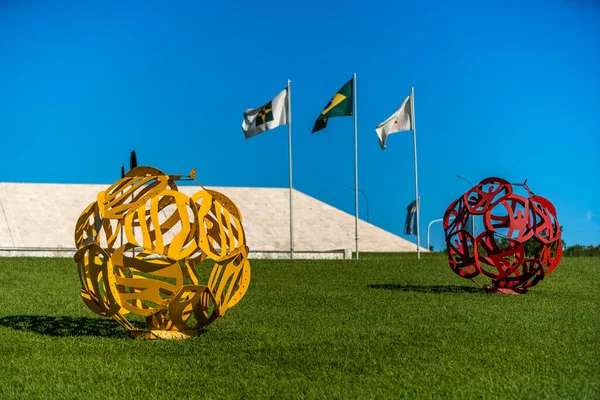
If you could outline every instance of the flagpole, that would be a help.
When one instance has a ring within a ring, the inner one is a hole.
[[[121,223],[120,232],[120,245],[123,246],[124,227]],[[121,179],[124,179],[125,174],[124,171],[124,165],[122,165],[121,172]],[[121,192],[121,196],[123,196],[124,192],[123,189]]]
[[[414,158],[415,187],[415,197],[417,208],[416,207],[417,233],[417,258],[420,259],[420,231],[419,227],[420,215],[420,200],[418,192],[418,181],[417,160],[416,129],[414,105],[414,86],[411,89],[411,112],[413,136]]]
[[[290,259],[294,259],[294,254],[293,215],[292,198],[293,194],[292,171],[292,146],[291,133],[292,129],[291,108],[291,82],[288,78],[287,89],[287,95],[288,105],[287,109],[288,113],[287,115],[288,125],[288,144],[289,166],[289,196],[290,218]]]
[[[353,105],[354,127],[354,144],[355,178],[355,238],[356,256],[356,260],[360,259],[359,258],[358,237],[358,216],[359,202],[358,169],[358,152],[357,129],[357,107],[356,76],[356,72],[353,75]]]

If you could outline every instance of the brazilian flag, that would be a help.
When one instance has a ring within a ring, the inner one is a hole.
[[[351,79],[336,93],[323,110],[317,119],[313,128],[312,133],[316,132],[323,129],[327,126],[328,119],[333,117],[350,116],[353,114],[353,80]]]

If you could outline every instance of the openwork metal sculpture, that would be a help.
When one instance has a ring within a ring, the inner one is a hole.
[[[168,175],[152,167],[136,167],[107,189],[98,193],[97,200],[85,209],[77,222],[75,230],[75,242],[78,249],[74,257],[78,267],[83,301],[94,313],[112,318],[129,331],[132,337],[153,339],[158,338],[183,338],[195,336],[199,330],[213,322],[241,299],[247,291],[250,278],[250,267],[240,211],[232,201],[221,193],[203,188],[190,197],[178,191],[175,180],[195,180],[195,169],[188,176]],[[145,317],[148,329],[136,329],[127,317],[129,313]],[[214,262],[207,284],[200,283],[201,271],[210,266]]]
[[[513,185],[503,179],[492,177],[483,180],[451,204],[446,210],[443,221],[448,253],[448,261],[452,270],[461,277],[471,279],[481,274],[491,278],[491,285],[485,285],[490,291],[514,294],[526,292],[527,288],[534,286],[558,265],[562,254],[561,229],[558,222],[556,210],[552,203],[545,198],[534,194],[525,183],[516,186],[522,186],[528,197],[514,193]],[[478,225],[484,227],[483,232],[472,233],[472,217],[480,221]]]

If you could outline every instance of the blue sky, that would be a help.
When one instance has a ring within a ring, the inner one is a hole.
[[[197,166],[199,180],[205,185],[284,187],[288,186],[287,131],[284,126],[246,141],[241,131],[242,111],[265,104],[292,80],[294,188],[353,214],[353,119],[332,118],[325,130],[311,136],[314,121],[333,94],[357,72],[359,146],[359,187],[368,196],[371,223],[401,235],[407,206],[414,198],[412,138],[410,131],[390,136],[385,152],[380,149],[374,128],[399,106],[414,85],[423,245],[428,221],[441,217],[449,203],[470,187],[454,176],[459,173],[474,183],[490,175],[516,182],[527,180],[532,190],[554,202],[567,244],[599,244],[600,236],[600,3],[591,0],[420,2],[385,1],[207,2],[52,2],[5,0],[0,1],[0,132],[4,152],[0,160],[0,181],[80,183],[110,183],[120,177],[120,165],[128,163],[130,150],[135,149],[140,164],[152,165],[170,173],[185,173]],[[432,245],[443,247],[443,234],[439,223],[432,229]],[[361,195],[360,216],[366,219],[366,205]]]

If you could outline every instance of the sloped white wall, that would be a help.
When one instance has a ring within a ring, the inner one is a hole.
[[[80,214],[87,205],[95,201],[98,192],[105,189],[110,185],[66,184],[0,183],[0,248],[6,249],[19,248],[57,248],[74,249],[74,226]],[[241,210],[248,244],[251,251],[289,251],[289,201],[288,188],[208,187],[224,194],[235,202]],[[326,251],[355,248],[354,229],[354,216],[344,212],[298,191],[294,191],[294,238],[296,251]],[[415,244],[366,222],[359,220],[359,250],[367,252],[395,252],[416,251]],[[201,188],[194,186],[180,186],[179,190],[189,196]]]

